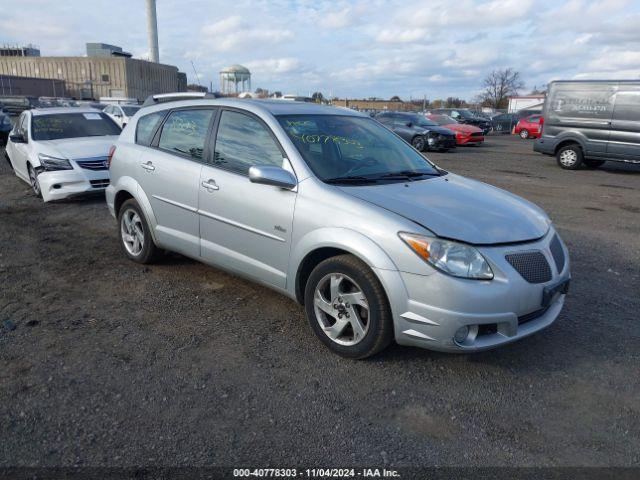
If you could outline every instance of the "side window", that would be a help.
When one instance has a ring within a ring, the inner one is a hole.
[[[24,112],[19,120],[17,132],[22,135],[26,138],[28,133],[27,129],[28,125],[28,121],[27,119],[28,115]]]
[[[159,111],[141,117],[138,121],[136,127],[136,134],[135,143],[142,145],[147,146],[151,143],[153,134],[157,126],[164,117],[166,111]]]
[[[243,174],[247,174],[250,167],[256,165],[270,165],[283,166],[283,154],[275,142],[266,126],[251,116],[232,111],[223,111],[220,120],[215,146],[214,158],[212,163],[217,166]]]
[[[621,90],[616,95],[614,118],[615,120],[640,122],[640,87],[626,87],[620,86]]]
[[[162,130],[158,144],[158,147],[173,153],[178,153],[189,156],[194,159],[202,160],[205,142],[211,119],[213,114],[213,110],[205,109],[195,109],[193,110],[178,110],[170,113],[162,128]]]

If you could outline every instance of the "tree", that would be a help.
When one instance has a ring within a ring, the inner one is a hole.
[[[255,89],[255,94],[260,98],[268,97],[269,93],[270,92],[266,89],[264,89],[259,87]]]
[[[448,97],[445,102],[446,108],[458,108],[462,107],[465,103],[464,100],[461,99],[457,97]]]
[[[524,88],[524,83],[520,77],[520,73],[510,68],[502,70],[494,70],[484,79],[483,84],[482,98],[494,108],[503,108],[507,107],[508,101],[508,96],[518,95],[518,90]]]
[[[283,94],[282,93],[281,91],[275,91],[273,94],[274,97],[277,98],[281,98]]]
[[[196,84],[188,84],[187,87],[187,91],[204,92],[208,92],[208,88],[205,86],[200,85]]]
[[[324,99],[324,97],[322,93],[320,92],[314,92],[311,97],[314,102],[318,103],[322,103]]]
[[[400,102],[402,101],[399,96],[395,95],[390,98],[391,103],[392,102]]]

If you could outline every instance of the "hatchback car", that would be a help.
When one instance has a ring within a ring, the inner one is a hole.
[[[506,191],[444,171],[375,120],[358,112],[314,104],[271,100],[218,99],[167,102],[141,109],[133,118],[111,151],[110,171],[112,182],[105,193],[109,210],[118,220],[117,230],[122,251],[131,260],[142,263],[154,262],[161,249],[174,251],[246,277],[281,292],[303,304],[309,324],[321,341],[331,350],[346,357],[363,358],[379,352],[391,342],[449,352],[473,352],[511,343],[551,325],[562,309],[570,278],[568,253],[546,214],[538,207]]]
[[[527,117],[520,119],[514,127],[513,132],[515,135],[519,135],[522,139],[535,138],[539,138],[541,134],[542,129],[543,117],[539,115],[531,115]]]
[[[109,182],[106,160],[109,148],[116,140],[121,129],[104,114],[93,109],[71,108],[49,108],[24,111],[18,119],[10,135],[6,148],[7,157],[17,176],[31,185],[34,193],[46,202],[83,194],[103,191]]]
[[[375,117],[378,121],[411,144],[419,151],[431,150],[446,151],[456,147],[456,140],[454,132],[437,124],[421,115],[411,113],[395,112],[384,112]]]

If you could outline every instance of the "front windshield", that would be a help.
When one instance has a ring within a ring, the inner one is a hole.
[[[421,115],[410,115],[409,118],[412,123],[419,126],[429,127],[430,126],[437,126],[438,124],[428,119]]]
[[[323,181],[338,183],[347,177],[352,181],[368,182],[405,180],[409,177],[440,175],[440,171],[424,157],[399,137],[372,119],[352,116],[330,115],[289,115],[277,117],[281,125],[313,172]]]
[[[439,125],[447,125],[459,123],[454,119],[446,115],[433,115],[429,118],[434,121]]]
[[[84,113],[72,113],[45,115],[34,115],[32,119],[32,138],[39,141],[83,137],[119,135],[121,130],[111,119],[101,112],[88,112]]]
[[[126,115],[130,117],[131,116],[135,115],[135,113],[142,107],[134,106],[123,106],[121,107],[125,114]]]

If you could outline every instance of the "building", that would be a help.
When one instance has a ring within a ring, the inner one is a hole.
[[[15,76],[61,80],[65,82],[67,96],[77,99],[97,100],[101,97],[131,97],[141,101],[153,94],[186,91],[186,75],[173,66],[135,59],[120,55],[112,56],[66,57],[34,57],[28,56],[0,57],[0,74]],[[32,95],[28,91],[22,94]]]
[[[39,96],[54,97],[67,97],[65,81],[56,79],[44,78],[25,77],[10,75],[4,75],[0,74],[0,95],[9,95],[30,96],[41,97]]]
[[[385,100],[364,100],[334,99],[331,103],[333,106],[350,108],[357,110],[391,111],[415,111],[422,108],[422,101],[419,105],[409,102]]]
[[[246,67],[237,64],[224,68],[220,73],[221,93],[226,95],[233,94],[238,94],[242,92],[251,91],[251,73]]]
[[[40,57],[40,51],[38,47],[30,44],[25,46],[17,46],[5,45],[0,47],[0,57]]]
[[[545,95],[529,95],[527,96],[517,96],[509,97],[508,113],[515,113],[521,110],[536,110],[541,111],[544,104],[545,99]]]
[[[131,58],[132,54],[128,52],[123,51],[122,47],[101,43],[86,43],[86,51],[88,57],[110,57],[114,56],[119,57],[124,57]]]

